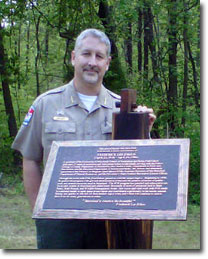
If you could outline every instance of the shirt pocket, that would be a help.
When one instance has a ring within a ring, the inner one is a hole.
[[[59,140],[61,141],[66,140],[70,140],[75,139],[76,131],[76,124],[73,122],[58,122],[54,121],[56,122],[50,122],[46,123],[45,127],[45,131],[46,137],[48,140]]]
[[[104,139],[111,139],[112,137],[112,123],[111,123],[107,121],[108,122],[104,121],[106,122],[101,123],[101,132],[104,137]]]

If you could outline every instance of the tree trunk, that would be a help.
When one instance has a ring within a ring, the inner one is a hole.
[[[22,88],[21,87],[20,72],[20,64],[21,48],[21,27],[22,23],[20,19],[18,34],[18,39],[16,49],[16,55],[18,58],[18,64],[17,79],[18,89]]]
[[[201,32],[200,34],[201,28],[201,21],[200,17],[201,19],[200,14],[201,14],[200,12],[200,8],[202,8],[200,4],[198,4],[198,15],[197,30],[198,34],[197,35],[197,46],[198,50],[200,50],[201,46]],[[201,51],[197,51],[196,58],[196,65],[199,69],[200,67],[200,52]]]
[[[38,65],[40,57],[40,50],[41,52],[40,48],[39,35],[39,28],[41,16],[39,15],[37,22],[35,20],[35,26],[36,30],[35,33],[36,41],[36,45],[37,51],[35,59],[35,67],[36,83],[36,95],[39,96],[40,94],[40,89],[39,74]]]
[[[45,59],[46,59],[45,63],[47,66],[48,60],[49,46],[49,28],[47,23],[45,33]]]
[[[0,71],[2,86],[4,101],[5,106],[6,114],[8,117],[8,124],[9,134],[11,137],[15,137],[17,133],[17,126],[14,112],[11,95],[10,93],[9,82],[9,78],[8,65],[7,56],[4,49],[4,41],[3,43],[4,30],[2,26],[1,28],[1,22],[0,25]]]
[[[144,65],[143,63],[144,69],[144,86],[147,86],[148,82],[148,69],[149,61],[148,44],[148,40],[149,34],[148,36],[149,26],[149,22],[147,8],[144,8],[143,11],[144,17],[143,15],[144,21],[144,47],[143,45],[144,49]],[[146,87],[145,88],[146,90]]]
[[[191,62],[192,66],[193,76],[194,92],[194,96],[195,104],[197,112],[198,114],[200,111],[200,102],[199,104],[200,99],[200,95],[197,84],[197,74],[194,58],[193,58],[191,49],[189,41],[187,42],[187,46],[189,54],[189,58]]]
[[[148,28],[149,28],[147,32],[148,34],[148,44],[151,54],[152,65],[153,73],[153,83],[159,83],[158,72],[158,67],[157,54],[155,44],[153,28],[153,16],[150,6],[147,10],[147,19],[149,20],[148,23]]]
[[[126,56],[126,61],[128,65],[130,74],[132,71],[132,26],[131,22],[129,22],[127,27],[128,27],[127,35],[127,39],[125,40],[126,54],[125,52]]]
[[[184,1],[184,28],[183,33],[184,51],[184,77],[183,92],[182,109],[183,113],[182,114],[182,119],[181,123],[183,128],[183,135],[184,137],[184,132],[186,121],[185,115],[187,100],[187,96],[188,78],[188,53],[187,36],[187,21],[188,17],[186,11],[186,5]]]
[[[142,70],[142,12],[140,7],[138,10],[138,41],[137,45],[138,51],[138,71],[141,72]]]
[[[101,0],[99,4],[98,17],[100,18],[103,25],[104,26],[106,35],[109,37],[111,44],[111,53],[112,59],[110,67],[110,70],[113,72],[112,75],[108,76],[108,72],[104,79],[104,83],[112,90],[118,92],[123,88],[127,87],[126,79],[121,66],[120,59],[119,61],[118,49],[115,42],[115,29],[116,29],[112,20],[113,15],[112,14],[111,7],[108,6],[108,2],[104,0],[103,1]]]
[[[111,42],[111,50],[112,58],[118,58],[118,51],[117,47],[115,43],[114,36],[115,29],[112,23],[111,22],[111,14],[110,9],[108,5],[107,1],[103,1],[101,0],[99,4],[98,16],[99,16],[103,25],[105,29],[106,34],[109,38]]]
[[[171,0],[170,3],[168,12],[169,16],[169,36],[168,34],[169,40],[169,47],[168,51],[169,57],[169,85],[167,94],[167,98],[169,111],[169,115],[168,122],[170,130],[170,136],[174,136],[174,132],[176,127],[176,118],[175,114],[177,110],[177,17],[177,9],[176,11],[177,5],[177,0]]]
[[[29,77],[28,75],[29,71],[29,60],[30,44],[30,21],[28,21],[29,24],[27,26],[27,34],[26,49],[26,54],[25,61],[26,69],[25,71],[26,75],[26,79],[30,78]]]
[[[46,26],[45,35],[45,50],[44,57],[45,55],[45,60],[44,64],[45,63],[43,68],[45,75],[47,87],[47,90],[49,90],[49,82],[47,72],[48,61],[49,45],[49,29],[48,25],[49,27],[48,23]]]

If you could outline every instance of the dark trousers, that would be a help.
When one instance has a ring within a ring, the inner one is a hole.
[[[37,238],[37,245],[38,249],[107,249],[107,243],[105,227],[105,221],[91,220],[58,220],[38,219],[36,220]]]

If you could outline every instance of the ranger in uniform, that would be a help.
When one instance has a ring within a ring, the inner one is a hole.
[[[51,147],[52,141],[87,140],[104,140],[111,139],[112,131],[112,113],[117,110],[115,103],[119,101],[120,97],[108,90],[102,85],[101,90],[94,103],[92,103],[92,107],[89,111],[86,105],[81,101],[80,94],[75,89],[72,80],[70,83],[45,93],[38,97],[30,108],[12,146],[15,149],[19,150],[25,158],[41,162],[43,160],[45,166]]]
[[[104,33],[98,30],[92,29],[87,29],[80,34],[75,43],[75,49],[72,53],[71,58],[72,65],[74,66],[74,78],[70,83],[45,93],[38,97],[30,108],[16,137],[13,143],[12,148],[20,151],[23,157],[23,179],[26,192],[33,210],[42,179],[41,162],[45,165],[51,148],[52,141],[89,140],[104,140],[111,139],[112,133],[112,113],[116,111],[115,103],[120,100],[119,96],[113,93],[104,87],[102,83],[105,74],[109,67],[110,61],[110,41]],[[37,243],[39,249],[55,249],[86,248],[90,249],[97,248],[107,248],[107,244],[104,221],[98,220],[55,220],[41,219],[36,221],[37,235]],[[153,113],[153,110],[146,107],[138,107],[139,110],[150,112],[150,129],[156,117]]]

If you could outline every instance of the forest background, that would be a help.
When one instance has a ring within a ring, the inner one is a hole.
[[[83,30],[87,28],[95,28],[103,30],[110,38],[112,45],[112,60],[110,68],[105,77],[104,84],[111,90],[119,94],[122,88],[133,88],[137,90],[138,99],[137,103],[146,105],[154,108],[157,118],[151,133],[152,138],[190,138],[191,142],[189,182],[189,202],[200,205],[200,1],[194,0],[103,0],[0,0],[0,150],[0,187],[14,187],[18,191],[23,191],[22,178],[21,158],[19,154],[11,150],[11,144],[29,108],[36,97],[47,90],[60,86],[73,78],[73,69],[70,63],[70,54],[73,49],[76,37]]]

